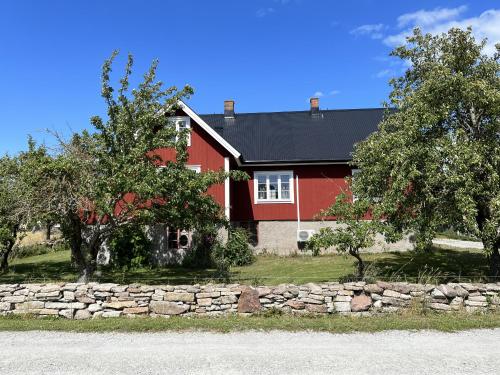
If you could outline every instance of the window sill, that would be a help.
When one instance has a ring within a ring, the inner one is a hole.
[[[295,203],[291,200],[258,200],[253,203],[255,204],[291,204]]]

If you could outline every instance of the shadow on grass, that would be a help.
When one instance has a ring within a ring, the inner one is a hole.
[[[488,273],[488,262],[482,251],[466,250],[455,250],[436,248],[428,253],[405,252],[397,253],[363,254],[363,256],[371,279],[432,283],[443,283],[453,281],[486,281]],[[259,284],[300,283],[345,280],[354,272],[354,266],[342,256],[327,255],[313,258],[267,258],[245,267],[240,267],[233,272],[233,281],[249,284]],[[101,268],[95,276],[95,281],[128,284],[132,283],[155,284],[170,284],[174,285],[213,282],[217,282],[215,269],[189,269],[178,266],[172,266],[161,268],[145,268],[125,271]],[[39,283],[59,281],[74,282],[77,278],[77,271],[71,266],[69,251],[27,258],[13,262],[7,274],[0,274],[0,283]]]
[[[14,264],[9,267],[8,273],[4,274],[0,274],[0,283],[30,283],[54,281],[61,281],[74,282],[77,277],[77,273],[71,265],[69,260],[60,260],[56,261],[45,261],[25,262],[18,264]]]
[[[71,265],[69,251],[51,254],[46,256],[42,255],[22,259],[17,262],[13,262],[9,268],[9,272],[5,274],[0,274],[0,283],[42,283],[54,281],[73,282],[77,280],[78,274],[77,270]],[[163,284],[173,284],[175,285],[207,282],[215,279],[215,270],[211,269],[188,269],[178,266],[172,266],[161,268],[145,268],[124,271],[116,270],[106,267],[99,269],[94,278],[94,281],[105,282],[124,283]]]
[[[385,279],[395,281],[399,280],[404,281],[425,283],[470,282],[487,281],[489,269],[486,256],[481,251],[467,250],[455,250],[439,248],[434,248],[429,252],[416,252],[392,253],[385,257],[372,261],[367,262],[368,265],[373,264],[377,272],[380,279]]]

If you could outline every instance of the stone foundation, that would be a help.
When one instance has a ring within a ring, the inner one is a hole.
[[[464,310],[468,312],[496,310],[500,309],[500,283],[492,284],[451,283],[439,285],[378,282],[370,285],[363,282],[343,283],[330,282],[317,284],[266,286],[252,287],[237,284],[219,285],[184,285],[180,286],[160,285],[127,285],[91,283],[87,284],[10,284],[0,285],[0,315],[17,314],[30,314],[38,316],[58,316],[71,319],[83,319],[128,316],[200,316],[236,313],[252,314],[270,310],[276,310],[293,314],[345,314],[366,315],[394,312],[417,305],[438,311],[453,311]]]

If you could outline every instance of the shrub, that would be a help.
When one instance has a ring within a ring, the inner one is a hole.
[[[189,268],[207,268],[213,266],[213,260],[211,256],[211,252],[214,245],[218,241],[216,232],[202,232],[198,231],[193,233],[192,242],[192,246],[186,253],[182,260],[182,266]]]
[[[50,253],[68,250],[67,244],[63,242],[59,242],[52,245],[46,244],[37,244],[17,247],[15,251],[12,255],[12,258],[24,258],[38,255],[42,255]]]
[[[256,260],[252,250],[249,245],[249,236],[247,231],[242,228],[230,228],[228,235],[228,239],[225,245],[224,245],[219,242],[215,244],[212,252],[212,256],[216,264],[222,264],[228,267],[235,266],[241,266],[251,264]]]
[[[150,255],[152,246],[151,242],[147,237],[142,227],[138,225],[134,225],[121,228],[113,234],[108,243],[111,257],[111,263],[114,267],[121,268],[139,268],[148,265]]]

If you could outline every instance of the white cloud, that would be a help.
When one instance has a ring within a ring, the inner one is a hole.
[[[467,10],[467,6],[463,5],[456,8],[439,8],[439,7],[429,11],[425,10],[421,10],[411,13],[407,13],[402,15],[398,17],[398,27],[402,28],[408,25],[418,25],[422,27],[428,25],[433,25],[439,22],[448,21],[446,20],[456,19],[459,15]]]
[[[256,16],[260,18],[264,17],[270,14],[275,12],[275,9],[271,7],[267,7],[269,8],[261,8],[256,11]]]
[[[313,97],[320,97],[324,96],[324,93],[320,91],[316,91],[313,95]]]
[[[494,45],[500,41],[500,9],[494,9],[486,10],[478,16],[460,19],[460,16],[465,9],[464,6],[452,9],[446,9],[446,14],[439,15],[444,9],[429,11],[419,11],[414,13],[403,15],[398,18],[398,23],[404,16],[402,25],[408,26],[408,28],[396,34],[390,35],[384,38],[383,42],[387,45],[393,47],[404,44],[407,36],[412,35],[412,28],[419,26],[424,33],[438,34],[443,33],[454,27],[464,29],[471,26],[475,37],[479,40],[486,38],[488,39],[484,52],[492,56],[496,50]],[[437,12],[431,17],[432,12]]]
[[[387,27],[387,26],[381,23],[377,24],[368,24],[360,26],[350,31],[350,34],[357,36],[363,36],[365,35],[370,37],[373,39],[381,39],[383,36],[383,32]]]
[[[392,76],[394,75],[394,71],[391,69],[384,69],[380,71],[374,76],[378,78],[383,78],[387,77]]]
[[[333,95],[331,96],[339,94],[341,92],[338,90],[333,90],[329,92],[329,95]]]

